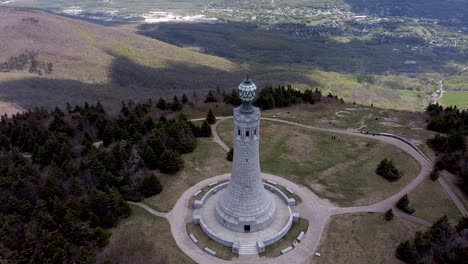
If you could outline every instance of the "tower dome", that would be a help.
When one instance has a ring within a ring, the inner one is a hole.
[[[244,80],[239,86],[238,88],[239,92],[239,96],[242,101],[246,102],[250,102],[254,100],[256,96],[256,92],[257,88],[255,84],[251,81],[248,75],[247,76]]]

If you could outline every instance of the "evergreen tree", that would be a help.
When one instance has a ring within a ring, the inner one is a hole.
[[[396,169],[392,161],[385,158],[378,165],[376,169],[375,173],[383,177],[389,181],[396,181],[401,178],[401,174],[398,169]]]
[[[173,151],[169,149],[167,149],[161,154],[160,161],[160,168],[162,172],[169,173],[174,173],[178,171],[183,168],[184,164],[183,160],[178,153]]]
[[[386,221],[390,221],[394,218],[394,214],[392,209],[389,209],[389,210],[385,212],[384,217],[384,218]]]
[[[205,101],[205,103],[216,102],[218,102],[218,100],[214,94],[213,91],[210,90],[207,95]]]
[[[158,157],[154,152],[151,147],[147,145],[143,153],[143,159],[147,167],[151,170],[157,169],[158,165],[159,162]]]
[[[186,104],[188,102],[188,98],[186,94],[184,93],[182,97],[182,104]]]
[[[158,106],[156,107],[162,110],[167,110],[168,108],[168,106],[165,100],[161,97],[160,97],[158,101],[156,106]]]
[[[211,127],[206,120],[202,123],[202,124],[200,128],[200,135],[203,137],[211,137],[212,134]]]
[[[149,174],[151,175],[147,175],[143,180],[142,187],[142,192],[146,198],[160,193],[162,190],[162,184],[161,186],[159,179],[153,174]]]
[[[215,124],[216,122],[216,118],[214,114],[211,109],[212,108],[210,108],[207,115],[206,120],[209,124]]]
[[[121,113],[122,115],[126,117],[127,116],[130,114],[130,110],[129,109],[126,105],[125,102],[122,102]]]
[[[396,205],[397,207],[398,208],[403,211],[410,214],[414,213],[415,209],[410,205],[409,199],[406,193],[404,196],[400,198]]]
[[[226,158],[227,160],[232,162],[233,161],[234,149],[231,147],[229,151],[227,153]]]
[[[177,96],[174,96],[173,101],[171,105],[171,109],[174,111],[178,111],[182,109],[183,107],[183,106],[180,102]]]

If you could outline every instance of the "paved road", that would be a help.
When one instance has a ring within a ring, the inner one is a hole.
[[[328,201],[320,198],[308,189],[297,185],[281,177],[268,174],[261,174],[264,179],[274,181],[281,185],[292,188],[304,201],[293,209],[309,221],[310,225],[302,243],[292,251],[282,256],[272,259],[256,257],[238,257],[233,262],[242,263],[266,263],[270,264],[283,263],[309,263],[317,249],[323,232],[331,216],[341,214],[371,212],[383,213],[392,207],[404,194],[408,193],[418,186],[430,173],[432,169],[432,163],[412,147],[398,139],[388,137],[367,135],[348,130],[343,130],[315,127],[283,120],[270,118],[262,118],[262,119],[301,127],[316,131],[375,139],[395,146],[405,151],[417,160],[421,165],[421,170],[416,178],[396,194],[382,201],[370,205],[341,208],[334,205]],[[213,182],[228,179],[230,174],[223,174],[200,182],[185,191],[174,207],[172,211],[166,214],[158,212],[141,203],[130,203],[143,208],[154,215],[167,218],[171,226],[171,231],[177,244],[182,251],[198,263],[211,264],[219,263],[223,264],[232,263],[232,261],[226,261],[210,256],[193,244],[186,232],[186,224],[192,221],[191,211],[188,204],[192,196],[196,191]],[[231,117],[220,117],[212,127],[213,141],[222,147],[226,152],[230,149],[220,138],[216,129],[220,122]],[[431,223],[413,216],[397,211],[395,216],[429,227]],[[449,194],[456,204],[457,197],[447,184],[446,185]],[[466,216],[466,210],[460,200],[461,212]]]

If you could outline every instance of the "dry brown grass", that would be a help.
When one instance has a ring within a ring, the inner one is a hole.
[[[373,203],[387,198],[396,193],[413,179],[420,171],[420,164],[406,153],[392,145],[382,143],[375,140],[366,139],[350,136],[334,135],[342,141],[331,140],[333,134],[317,132],[298,127],[266,121],[261,121],[261,136],[260,147],[261,167],[263,171],[282,176],[294,182],[308,187],[318,195],[342,206],[364,205]],[[385,158],[391,158],[404,175],[399,181],[389,182],[374,173],[378,163]],[[218,131],[222,140],[228,145],[232,145],[233,121],[227,120],[218,125]]]
[[[424,227],[418,225],[395,217],[391,222],[384,222],[381,214],[357,214],[355,215],[343,215],[333,217],[328,226],[327,230],[321,239],[321,244],[318,251],[321,253],[321,257],[314,257],[313,263],[324,264],[347,264],[352,263],[367,264],[372,264],[379,263],[386,264],[403,263],[396,259],[394,252],[397,246],[400,242],[413,237],[415,232],[424,230]]]
[[[430,222],[435,222],[443,216],[445,215],[454,222],[458,222],[461,217],[461,214],[442,186],[436,181],[434,182],[427,178],[414,190],[408,195],[412,206],[416,209],[414,216],[418,217]]]
[[[151,215],[143,209],[131,206],[132,212],[130,217],[122,221],[117,227],[112,230],[112,234],[109,245],[100,253],[98,254],[97,263],[101,263],[106,260],[112,261],[112,263],[129,264],[145,264],[149,263],[162,264],[176,263],[185,264],[194,264],[195,262],[188,257],[179,249],[174,240],[171,233],[169,223],[164,219]]]

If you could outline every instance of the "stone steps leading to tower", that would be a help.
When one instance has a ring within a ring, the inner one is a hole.
[[[239,247],[239,255],[258,255],[258,250],[256,245],[255,243],[253,244],[241,244]]]

